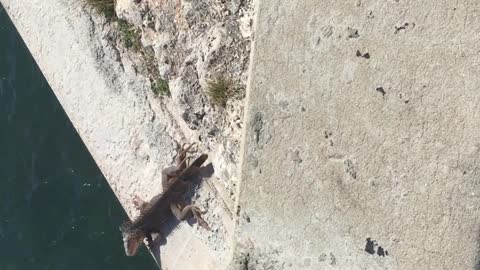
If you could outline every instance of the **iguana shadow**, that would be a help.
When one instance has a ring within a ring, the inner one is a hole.
[[[152,252],[154,258],[161,270],[161,246],[165,245],[168,241],[168,237],[174,233],[178,228],[182,221],[177,220],[173,214],[171,214],[167,221],[160,226],[162,236],[156,234],[153,240],[154,246]],[[195,191],[200,187],[204,180],[204,178],[209,178],[213,175],[215,171],[212,162],[202,167],[200,167],[200,171],[199,175],[191,178],[191,183],[187,192],[183,195],[183,199],[186,204],[191,204],[192,200],[195,195]],[[195,222],[193,217],[189,217],[186,221],[191,227]]]

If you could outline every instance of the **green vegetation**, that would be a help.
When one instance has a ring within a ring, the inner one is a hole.
[[[151,89],[156,96],[170,96],[170,92],[168,82],[161,78],[156,59],[154,50],[150,47],[141,47],[140,54],[142,55],[145,71],[147,75],[150,79],[151,85]]]
[[[123,41],[125,45],[128,49],[132,49],[133,51],[138,52],[140,51],[142,47],[141,40],[141,36],[138,30],[136,27],[125,20],[121,19],[117,19],[118,27],[118,29],[121,35]]]
[[[226,78],[223,76],[217,76],[217,77],[209,81],[208,82],[208,87],[207,92],[214,105],[221,107],[225,107],[226,105],[227,100],[232,96],[234,92],[232,87],[233,85],[231,80]]]
[[[143,62],[143,73],[150,79],[151,85],[151,89],[156,96],[170,96],[170,92],[168,82],[160,77],[160,76],[153,49],[150,47],[144,47],[141,42],[141,35],[140,31],[136,27],[125,20],[121,19],[117,19],[118,29],[121,35],[121,37],[126,48],[138,53],[142,56]]]
[[[151,87],[154,94],[157,96],[161,95],[162,96],[170,96],[170,92],[168,83],[167,81],[160,78],[151,83]]]
[[[148,77],[151,83],[151,89],[156,96],[170,96],[170,92],[168,82],[160,77],[160,76],[153,49],[149,47],[147,48],[142,45],[141,40],[141,31],[137,27],[125,20],[116,17],[115,10],[115,0],[85,0],[87,4],[98,12],[105,15],[110,22],[116,23],[117,29],[119,31],[121,40],[127,49],[141,55],[143,61],[143,65],[140,69],[144,75]]]
[[[115,0],[86,0],[87,4],[88,4],[100,13],[104,14],[107,18],[107,19],[111,19],[115,17]]]

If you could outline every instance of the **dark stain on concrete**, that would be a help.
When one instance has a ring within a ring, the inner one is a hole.
[[[367,238],[366,240],[367,242],[365,247],[365,251],[370,254],[375,254],[375,250],[374,249],[375,244],[374,242],[376,241],[372,241],[371,238]]]
[[[362,57],[366,59],[369,59],[370,57],[369,53],[368,52],[363,54],[358,50],[356,52],[356,56],[358,57]]]
[[[374,240],[369,237],[370,238],[366,238],[366,242],[365,251],[370,254],[373,255],[377,254],[378,256],[383,257],[384,257],[389,255],[387,250],[386,250],[378,244],[376,240]]]
[[[358,30],[350,27],[348,27],[347,30],[348,38],[358,38],[359,36]]]
[[[385,253],[384,250],[380,245],[377,250],[377,255],[380,256],[385,257]]]
[[[300,156],[300,149],[299,151],[298,149],[294,151],[293,156],[293,161],[298,164],[300,164],[304,161],[303,160]]]
[[[394,34],[398,34],[399,32],[403,30],[404,31],[408,28],[409,28],[413,29],[415,27],[415,23],[408,24],[410,23],[407,22],[402,25],[400,26],[395,26],[395,29]]]
[[[258,144],[260,139],[260,135],[263,127],[263,118],[261,113],[260,112],[256,112],[258,113],[255,113],[254,118],[252,122],[252,126],[253,126],[255,142]]]
[[[335,266],[337,261],[336,258],[332,252],[330,252],[330,265],[334,266],[334,264]]]
[[[367,16],[368,19],[372,19],[375,18],[374,13],[373,15],[373,11],[369,11],[368,15]]]
[[[384,96],[385,96],[386,93],[383,87],[380,86],[375,89],[376,91],[381,93],[383,97]]]
[[[354,167],[353,163],[350,159],[346,159],[344,162],[346,173],[347,173],[354,179],[358,178],[357,177],[357,173]]]

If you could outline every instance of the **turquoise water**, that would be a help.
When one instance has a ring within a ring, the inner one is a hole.
[[[106,181],[76,132],[5,12],[0,4],[0,270],[87,269],[157,269],[153,260],[144,248],[134,258],[125,257],[118,225],[127,217]]]

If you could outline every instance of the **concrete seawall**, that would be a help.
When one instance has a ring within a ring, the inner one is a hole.
[[[236,256],[244,256],[249,263],[270,266],[256,269],[478,269],[480,214],[479,158],[480,154],[480,57],[478,53],[480,9],[477,2],[427,1],[298,1],[260,0],[257,6],[257,28],[249,87],[239,205],[244,212],[240,217],[237,229],[240,244]]]
[[[478,52],[480,8],[476,2],[426,1],[421,2],[393,1],[314,1],[257,0],[255,39],[250,70],[237,212],[231,269],[480,269],[480,187],[479,180],[480,132],[480,56]],[[58,98],[122,204],[131,215],[131,194],[155,195],[161,188],[158,182],[163,164],[172,164],[177,138],[190,138],[189,130],[172,124],[171,116],[156,107],[146,82],[118,59],[118,52],[104,41],[104,33],[94,26],[103,24],[75,5],[58,0],[0,0],[9,14]],[[160,255],[164,269],[222,269],[227,265],[226,250],[214,250],[186,224],[162,246]]]

